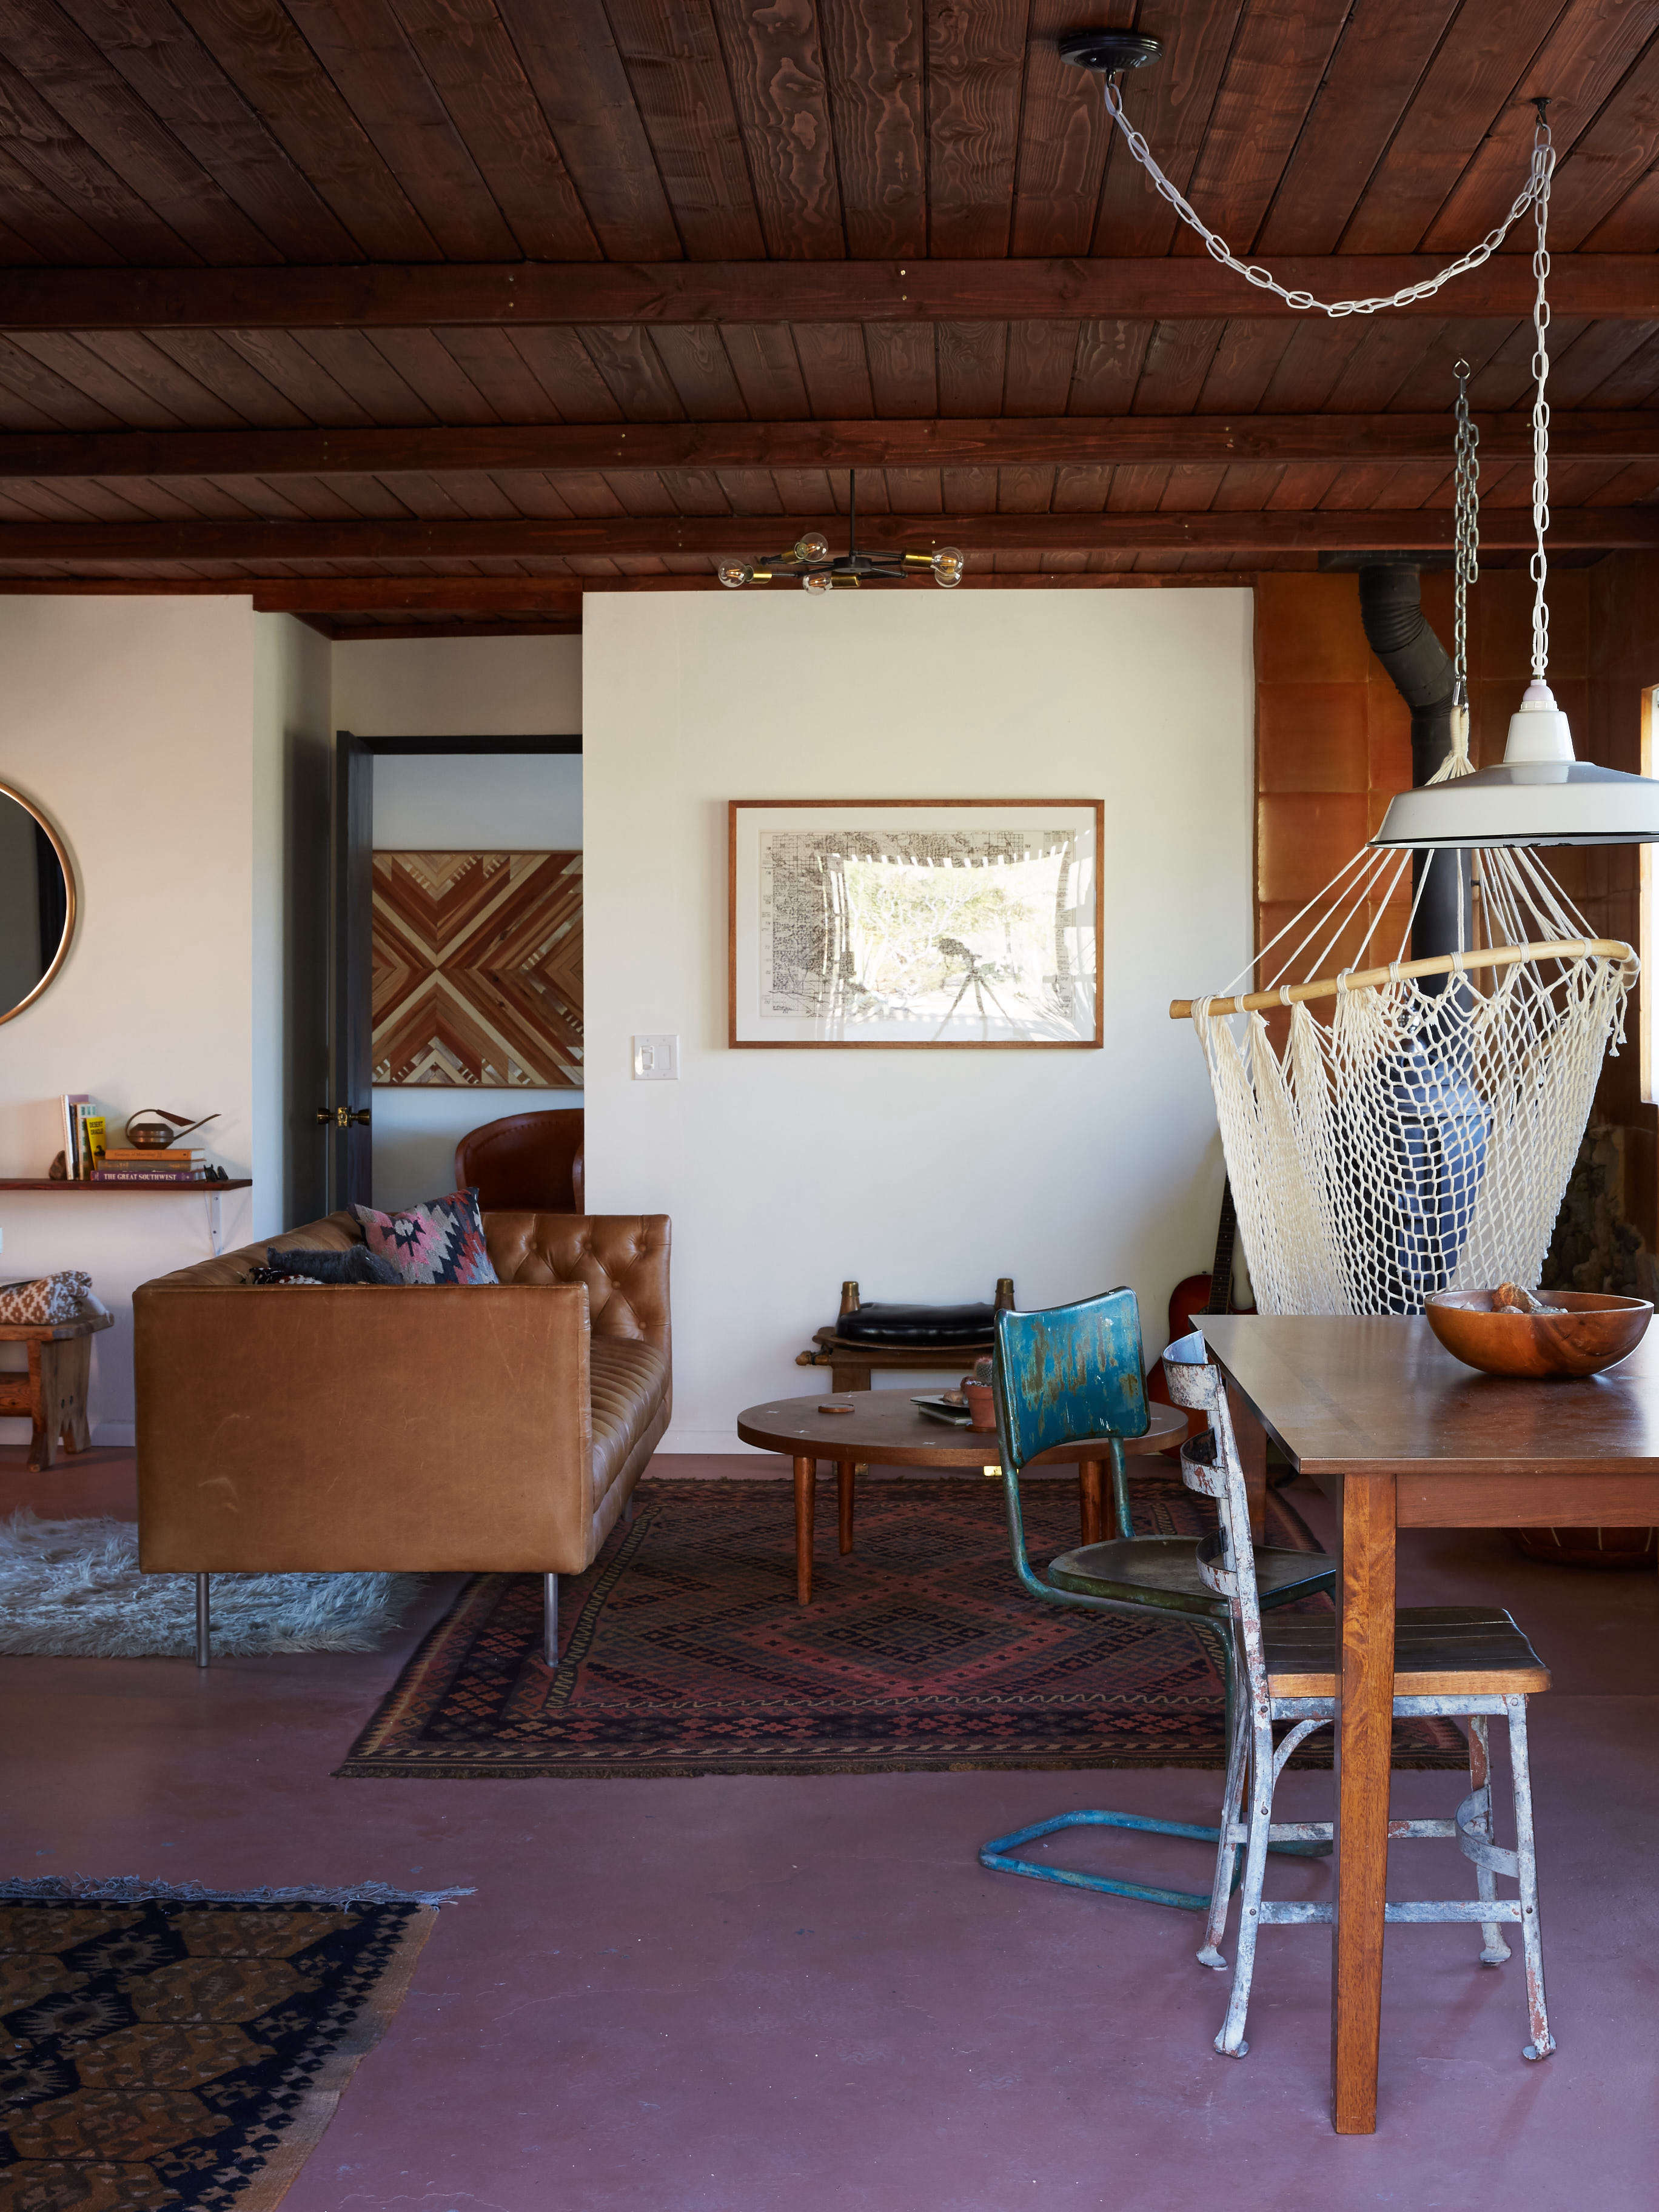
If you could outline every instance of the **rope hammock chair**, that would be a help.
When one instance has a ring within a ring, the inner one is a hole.
[[[1420,1313],[1429,1294],[1510,1281],[1536,1285],[1607,1052],[1622,1042],[1624,1005],[1639,964],[1627,944],[1597,938],[1529,850],[1495,848],[1474,854],[1471,951],[1343,971],[1326,981],[1288,981],[1316,940],[1322,951],[1369,912],[1358,958],[1363,963],[1411,854],[1366,849],[1285,931],[1307,931],[1267,988],[1239,997],[1206,997],[1172,1009],[1192,1018],[1209,1069],[1231,1188],[1259,1311],[1273,1314]],[[1283,1043],[1274,1043],[1268,1009],[1291,1009]],[[1428,856],[1428,866],[1457,861],[1449,853]]]
[[[1640,965],[1629,945],[1598,938],[1525,841],[1483,848],[1366,847],[1263,951],[1261,965],[1286,939],[1292,945],[1257,990],[1175,1002],[1172,1016],[1192,1018],[1207,1066],[1258,1310],[1269,1314],[1417,1314],[1435,1291],[1538,1279],[1606,1054],[1622,1041],[1625,1003]],[[1547,525],[1547,214],[1554,155],[1541,108],[1528,184],[1504,226],[1462,263],[1476,260],[1528,206],[1535,218],[1534,680],[1525,705],[1549,708],[1544,538]],[[1465,596],[1477,573],[1476,445],[1461,362],[1456,458],[1455,640],[1452,751],[1431,782],[1469,775]],[[1433,869],[1456,872],[1456,951],[1407,959],[1413,928]],[[1242,267],[1157,173],[1153,179],[1219,259]],[[1326,303],[1280,295],[1324,313],[1369,313],[1401,300]],[[1411,910],[1396,946],[1375,942],[1408,896]],[[1328,967],[1358,938],[1358,949],[1334,975]],[[1114,85],[1107,85],[1108,110],[1122,124]],[[1244,268],[1251,282],[1275,286],[1265,271]]]

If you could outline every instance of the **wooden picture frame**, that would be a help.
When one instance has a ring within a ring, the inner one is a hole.
[[[734,800],[728,802],[728,1044],[732,1049],[1099,1049],[1104,1042],[1100,975],[1103,922],[1103,800],[1082,799]]]

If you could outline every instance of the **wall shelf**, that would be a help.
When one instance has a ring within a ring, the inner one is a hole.
[[[190,1180],[96,1183],[85,1181],[40,1178],[0,1178],[0,1190],[17,1190],[121,1194],[143,1190],[191,1190],[210,1197],[214,1193],[252,1188],[252,1177],[210,1182]]]

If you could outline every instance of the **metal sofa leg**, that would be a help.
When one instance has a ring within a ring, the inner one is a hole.
[[[558,1662],[558,1575],[550,1572],[544,1575],[544,1658],[550,1668],[556,1668]]]
[[[210,1653],[210,1577],[204,1571],[195,1576],[196,1632],[196,1663],[199,1670],[209,1668]]]

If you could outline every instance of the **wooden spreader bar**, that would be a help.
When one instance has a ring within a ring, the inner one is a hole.
[[[1528,961],[1603,956],[1636,963],[1634,949],[1621,940],[1580,939],[1491,948],[1391,963],[1315,981],[1209,1000],[1206,1012],[1212,1016],[1224,1016],[1334,996],[1340,990],[1367,988],[1389,981],[1509,966]],[[1188,1020],[1203,1000],[1176,1000],[1170,1004],[1171,1019]]]

